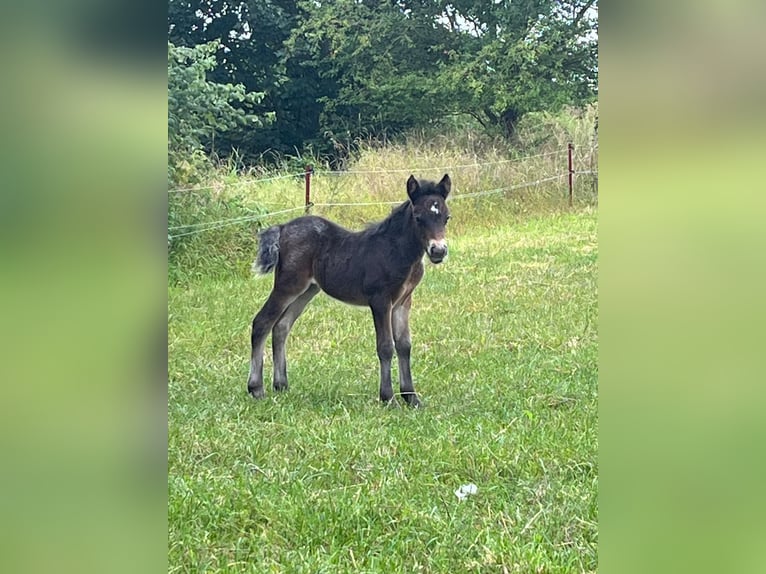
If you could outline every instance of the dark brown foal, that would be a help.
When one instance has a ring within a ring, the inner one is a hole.
[[[400,393],[409,406],[417,407],[421,404],[413,385],[410,367],[410,342],[409,319],[413,292],[424,275],[423,254],[437,265],[445,259],[448,249],[444,238],[449,212],[446,202],[451,186],[450,178],[446,174],[438,183],[416,180],[412,175],[407,181],[408,200],[396,207],[386,219],[360,232],[351,232],[321,217],[305,216],[266,230],[260,234],[259,252],[254,268],[261,273],[275,272],[274,287],[266,302],[253,320],[251,361],[248,390],[254,398],[265,397],[263,378],[263,355],[266,338],[271,331],[274,362],[273,388],[278,391],[288,388],[285,344],[291,328],[312,298],[321,290],[333,297],[349,304],[367,306],[371,309],[376,332],[377,352],[380,363],[380,399],[388,403],[394,396],[391,379],[391,363],[395,350],[398,358]]]

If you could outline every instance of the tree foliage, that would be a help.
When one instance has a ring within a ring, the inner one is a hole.
[[[175,180],[180,163],[206,147],[210,149],[216,134],[222,134],[243,125],[253,128],[263,125],[263,118],[246,112],[233,105],[237,103],[257,103],[264,97],[262,93],[248,92],[242,84],[220,84],[207,80],[207,73],[216,67],[215,55],[220,45],[214,41],[192,47],[179,47],[168,42],[168,158],[169,180]]]
[[[219,44],[213,69],[208,69],[210,81],[244,86],[247,91],[264,93],[260,101],[234,102],[234,107],[256,115],[274,111],[274,122],[255,131],[241,124],[220,134],[219,145],[239,148],[246,156],[272,150],[287,152],[311,147],[325,154],[360,136],[395,134],[412,127],[423,127],[453,115],[470,115],[489,131],[513,139],[517,122],[529,111],[556,111],[565,105],[579,106],[597,98],[597,0],[294,0],[169,0],[169,38],[178,45],[190,47],[216,40]]]
[[[453,4],[453,20],[470,23],[469,34],[475,38],[475,49],[456,55],[455,65],[445,72],[447,81],[457,88],[456,98],[464,106],[464,110],[475,117],[485,126],[500,129],[508,138],[513,136],[516,124],[525,114],[535,111],[557,111],[564,105],[581,105],[594,100],[597,94],[597,21],[588,13],[597,6],[596,0],[532,0],[517,2],[505,1],[498,2],[457,2]]]

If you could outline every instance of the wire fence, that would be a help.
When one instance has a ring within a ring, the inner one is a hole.
[[[559,149],[554,151],[525,156],[514,159],[499,160],[488,162],[478,162],[437,167],[432,166],[412,167],[397,169],[345,170],[321,170],[317,171],[311,170],[311,174],[326,176],[342,176],[365,175],[392,173],[415,173],[437,171],[443,171],[482,167],[515,163],[532,159],[548,157],[566,153],[567,149]],[[199,186],[194,186],[169,189],[167,193],[174,193],[200,191],[222,188],[229,188],[260,184],[272,181],[287,179],[297,179],[305,177],[305,171],[260,178],[244,179],[231,183],[222,183]]]
[[[169,227],[167,231],[185,230],[181,233],[169,234],[169,238],[173,239],[212,230],[231,225],[246,223],[293,212],[306,210],[306,205],[295,207],[268,213],[256,214],[223,220]],[[474,198],[508,192],[538,185],[567,177],[567,172],[557,175],[540,179],[522,184],[469,193],[457,193],[448,197],[450,202],[468,198]],[[355,207],[372,206],[399,205],[402,201],[382,201],[378,202],[324,202],[310,203],[308,207]]]
[[[306,201],[303,205],[265,213],[260,213],[215,221],[173,226],[168,228],[168,239],[171,240],[233,225],[238,225],[299,211],[307,210],[311,207],[325,208],[336,207],[352,207],[398,205],[402,201],[348,202],[312,202],[309,195],[310,175],[314,173],[313,169],[307,168],[305,172],[257,179],[244,180],[230,185],[235,186],[254,184],[290,178],[305,177],[307,186]],[[321,171],[320,175],[352,175],[394,173],[408,173],[430,171],[452,171],[463,168],[479,167],[525,161],[532,158],[539,158],[567,153],[566,148],[561,150],[528,156],[520,159],[436,167],[375,170]],[[453,193],[449,198],[450,202],[470,198],[476,198],[510,192],[551,182],[576,175],[584,175],[598,177],[598,172],[593,170],[575,170],[570,167],[568,171],[514,185],[466,193]],[[167,193],[213,189],[217,186],[205,186],[170,189]],[[571,203],[571,186],[570,188],[570,205]],[[172,231],[179,231],[173,235]]]

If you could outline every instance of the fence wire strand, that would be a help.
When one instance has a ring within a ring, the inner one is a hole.
[[[552,181],[568,176],[567,172],[546,178],[513,186],[498,188],[490,190],[453,195],[450,199],[452,201],[465,198],[474,197],[478,197],[495,194],[506,192],[533,186]]]
[[[361,206],[366,206],[389,205],[397,205],[401,204],[403,200],[401,201],[377,202],[370,202],[348,203],[312,203],[313,206],[320,207],[338,207]]]
[[[222,187],[227,188],[237,187],[245,185],[254,184],[278,180],[282,179],[295,178],[304,176],[305,172],[300,172],[298,173],[288,174],[270,177],[245,180],[240,181],[230,184],[221,184]],[[172,193],[207,190],[216,188],[216,185],[210,185],[206,186],[198,186],[183,188],[177,188],[168,190],[168,193]]]
[[[458,169],[473,167],[478,167],[503,164],[522,161],[528,159],[543,157],[560,154],[566,152],[565,148],[556,151],[527,156],[522,158],[514,159],[499,160],[491,162],[484,162],[456,165],[441,167],[416,167],[396,169],[349,170],[341,171],[327,171],[317,172],[316,175],[330,175],[339,176],[369,174],[398,173],[410,173],[428,171],[448,171]]]
[[[239,223],[249,222],[254,221],[305,209],[305,206],[301,206],[269,213],[259,214],[226,220],[221,220],[214,222],[181,226],[176,226],[168,229],[169,231],[177,229],[187,229],[195,225],[198,227],[185,233],[181,233],[168,236],[173,239],[216,229]]]

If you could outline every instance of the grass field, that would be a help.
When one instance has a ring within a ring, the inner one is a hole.
[[[169,571],[174,572],[445,572],[588,572],[597,570],[597,262],[596,213],[594,209],[496,217],[491,225],[462,225],[454,206],[449,259],[441,266],[430,265],[415,295],[411,320],[413,377],[426,409],[384,408],[377,402],[378,368],[370,310],[345,306],[320,294],[298,321],[288,343],[289,392],[255,403],[246,393],[250,321],[269,293],[272,277],[198,278],[169,287]],[[453,492],[466,482],[478,485],[477,493],[460,502]],[[266,384],[271,385],[270,358],[267,352]]]

